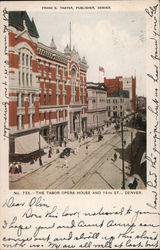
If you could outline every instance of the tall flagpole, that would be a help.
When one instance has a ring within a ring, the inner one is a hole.
[[[100,83],[100,70],[98,69],[99,70],[98,83]]]
[[[70,23],[70,51],[71,49],[71,21]]]

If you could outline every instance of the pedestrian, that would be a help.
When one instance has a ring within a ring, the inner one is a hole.
[[[64,157],[64,167],[68,168],[68,160],[66,154]]]
[[[51,158],[51,147],[48,152],[48,158]]]
[[[115,151],[114,156],[114,161],[118,160],[117,159],[117,155]]]
[[[66,138],[64,138],[64,145],[66,148],[67,145]]]
[[[18,162],[16,162],[15,167],[15,172],[16,174],[19,173]]]
[[[34,159],[32,155],[30,164],[34,164]]]
[[[86,144],[86,155],[88,155],[88,144]]]
[[[133,183],[134,190],[135,188],[136,190],[138,183],[137,179],[138,180],[135,176]]]
[[[83,131],[83,140],[85,140],[85,133]]]
[[[43,165],[42,160],[40,155],[39,160],[39,165],[42,166]]]
[[[138,180],[135,176],[133,183],[131,183],[127,186],[131,189],[136,189],[138,184],[138,183],[137,179]]]
[[[12,171],[13,165],[12,161],[9,165],[9,173],[13,172]]]
[[[19,173],[22,173],[22,167],[20,162],[18,162],[18,169]]]

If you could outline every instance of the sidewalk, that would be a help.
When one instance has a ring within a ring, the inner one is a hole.
[[[140,189],[144,189],[146,188],[143,181],[139,175],[137,174],[130,175],[131,171],[131,167],[130,163],[124,160],[124,164],[125,180],[125,189],[129,189],[130,191],[130,189],[128,185],[133,183],[135,177],[138,181],[138,184],[136,188],[137,190]],[[122,170],[122,160],[120,156],[120,153],[116,152],[117,154],[117,159],[116,161],[112,160],[112,165],[113,164],[118,168]],[[126,149],[131,142],[131,141],[130,137],[126,137],[128,138],[124,138],[126,139],[126,143],[124,147],[124,151]],[[133,136],[132,140],[133,138],[133,141],[136,136],[136,132],[138,131],[134,130]],[[112,157],[112,159],[115,157],[112,155],[111,159]],[[121,185],[122,187],[122,183],[121,181]]]
[[[34,162],[34,164],[27,163],[23,163],[21,164],[22,168],[22,173],[14,174],[9,173],[9,181],[13,182],[18,180],[27,175],[39,169],[40,168],[44,167],[50,164],[58,158],[59,158],[60,153],[65,149],[64,145],[61,147],[59,147],[60,152],[56,154],[56,147],[53,149],[52,147],[52,151],[51,158],[48,158],[48,153],[49,147],[45,149],[44,148],[45,155],[44,155],[41,157],[43,165],[41,167],[39,164],[39,159],[36,159],[38,160]],[[78,140],[73,141],[69,141],[68,140],[66,148],[67,147],[74,149],[77,147],[80,147],[85,144],[90,142],[97,137],[97,134],[96,134],[91,137],[86,138],[85,140],[81,139],[81,141],[79,144]],[[103,134],[108,131],[112,129],[111,125],[109,128],[105,127],[101,134]]]

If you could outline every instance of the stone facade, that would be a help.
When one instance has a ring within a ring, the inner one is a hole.
[[[107,119],[107,115],[106,111],[107,105],[107,93],[105,85],[102,83],[96,83],[88,82],[87,85],[87,101],[88,105],[87,118],[87,128],[89,129],[93,129],[101,127],[106,124]]]
[[[112,119],[113,118],[122,117],[128,114],[132,113],[132,105],[129,98],[129,94],[128,91],[117,91],[119,92],[115,92],[109,95],[108,94],[107,101],[107,112],[108,120]]]

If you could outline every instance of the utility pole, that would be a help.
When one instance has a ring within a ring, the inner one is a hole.
[[[122,182],[122,189],[125,189],[125,176],[124,161],[124,140],[123,135],[124,137],[123,132],[123,119],[121,122],[121,126],[122,140],[122,172],[123,176],[122,179],[123,177]]]
[[[132,146],[133,136],[133,132],[131,130],[131,159],[130,157],[131,161],[131,165],[132,163],[132,152],[133,154],[132,150]]]

